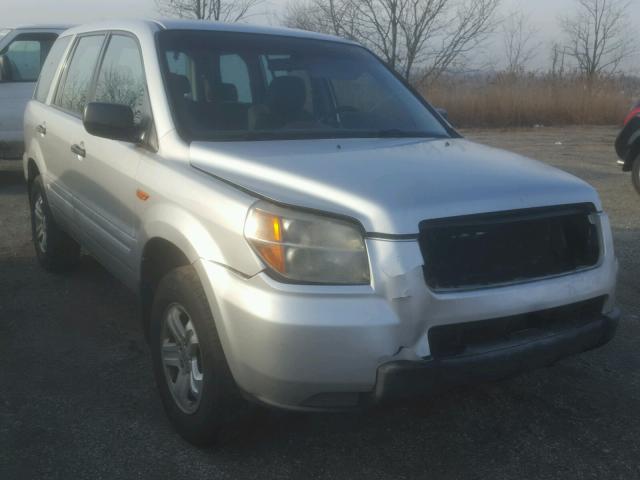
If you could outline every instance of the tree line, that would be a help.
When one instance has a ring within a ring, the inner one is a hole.
[[[284,26],[340,36],[357,42],[369,48],[401,75],[413,83],[424,86],[432,84],[448,71],[464,68],[492,35],[501,34],[505,68],[508,73],[523,73],[542,47],[538,31],[529,23],[529,13],[522,11],[515,11],[505,16],[500,11],[501,0],[290,0],[280,21]],[[574,0],[574,10],[558,19],[563,38],[551,46],[551,71],[559,75],[570,69],[589,79],[618,73],[625,60],[636,52],[630,33],[629,14],[630,0]],[[161,11],[172,16],[228,22],[237,22],[249,19],[266,2],[262,0],[156,0]]]

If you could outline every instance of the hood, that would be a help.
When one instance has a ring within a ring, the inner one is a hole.
[[[367,232],[394,235],[416,234],[421,220],[553,205],[590,202],[601,208],[597,193],[589,185],[570,174],[533,160],[461,139],[362,139],[334,140],[267,141],[214,143],[194,142],[191,146],[191,163],[196,168],[263,197],[281,203],[345,215],[357,219]]]

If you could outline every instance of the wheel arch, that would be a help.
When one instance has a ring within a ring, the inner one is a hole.
[[[148,339],[151,311],[152,305],[155,292],[160,281],[169,271],[182,266],[188,265],[193,263],[185,252],[181,248],[171,241],[161,237],[153,237],[146,242],[142,252],[140,264],[139,298],[140,318],[145,335]]]
[[[25,177],[29,191],[31,190],[31,186],[36,177],[40,174],[40,169],[36,162],[33,158],[29,157],[27,161],[25,172]]]
[[[169,270],[203,260],[225,266],[249,276],[255,274],[264,269],[248,245],[242,245],[237,241],[244,238],[243,233],[225,228],[224,221],[219,224],[209,223],[175,204],[161,202],[144,212],[139,238],[140,249],[138,274],[141,312],[141,319],[147,334],[150,317],[150,309],[154,293],[159,281]],[[200,282],[205,282],[206,278],[200,278]]]

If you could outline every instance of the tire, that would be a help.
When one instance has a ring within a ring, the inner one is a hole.
[[[223,427],[239,420],[247,406],[239,393],[228,366],[204,291],[194,268],[189,265],[170,271],[160,282],[156,290],[151,313],[150,339],[155,377],[165,411],[176,431],[188,442],[197,446],[206,446],[216,442]]]
[[[632,172],[632,180],[634,187],[638,194],[640,194],[640,154],[635,160],[633,165]]]
[[[47,200],[41,176],[37,176],[33,181],[29,192],[32,236],[34,246],[38,262],[46,271],[57,273],[69,271],[77,265],[81,254],[80,245],[58,226],[53,216]]]

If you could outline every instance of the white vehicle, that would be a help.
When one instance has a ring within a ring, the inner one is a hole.
[[[20,159],[24,149],[23,130],[22,126],[24,110],[28,102],[33,96],[34,88],[43,64],[52,45],[61,33],[69,27],[63,26],[30,26],[11,29],[0,29],[0,159]]]

